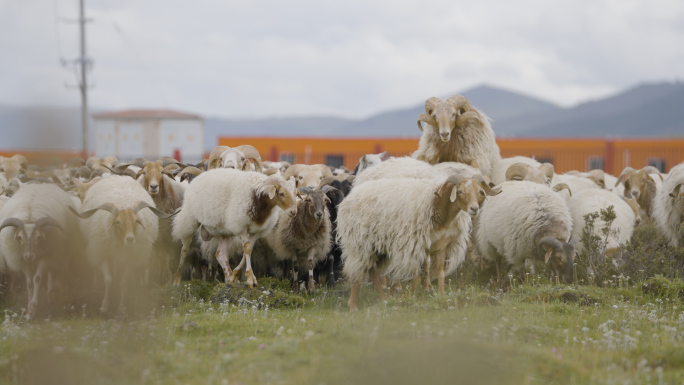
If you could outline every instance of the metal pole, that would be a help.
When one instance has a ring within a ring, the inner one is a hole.
[[[88,113],[87,90],[88,85],[86,76],[88,63],[86,56],[85,27],[86,21],[84,13],[84,0],[79,0],[80,8],[80,16],[79,20],[80,26],[80,63],[81,77],[80,81],[82,126],[83,144],[82,144],[84,156],[86,160],[90,153],[89,148],[89,118]]]

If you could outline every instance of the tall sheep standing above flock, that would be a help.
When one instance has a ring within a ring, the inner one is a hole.
[[[425,104],[425,112],[418,117],[418,125],[423,133],[420,139],[418,150],[413,153],[413,157],[431,164],[446,162],[458,162],[469,164],[475,159],[483,176],[491,178],[492,167],[501,159],[500,152],[495,140],[495,135],[489,122],[489,118],[480,111],[473,107],[465,97],[457,95],[443,100],[436,97],[429,98]],[[421,122],[425,122],[427,125],[424,129]]]

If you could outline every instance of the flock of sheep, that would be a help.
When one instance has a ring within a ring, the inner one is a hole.
[[[579,240],[585,215],[613,206],[616,218],[606,243],[607,255],[627,241],[638,223],[655,222],[674,247],[681,243],[680,225],[684,219],[684,164],[677,165],[666,176],[651,166],[638,170],[627,167],[617,179],[600,170],[555,174],[553,165],[522,156],[502,159],[488,118],[461,95],[445,99],[429,98],[417,124],[423,132],[418,149],[411,157],[385,159],[385,154],[365,154],[354,171],[326,166],[263,162],[254,146],[216,147],[204,162],[189,166],[166,156],[153,162],[141,158],[121,165],[115,157],[75,159],[67,164],[43,169],[29,165],[22,155],[0,159],[0,273],[7,275],[23,273],[28,293],[28,318],[35,317],[45,280],[48,300],[74,270],[70,266],[88,267],[104,292],[100,312],[110,313],[114,285],[118,286],[119,311],[125,311],[127,289],[133,284],[170,283],[177,285],[185,279],[221,280],[228,284],[240,281],[254,287],[261,276],[290,277],[293,289],[315,291],[317,283],[332,286],[342,275],[353,285],[348,304],[354,312],[361,283],[369,277],[381,297],[410,280],[414,288],[423,281],[427,290],[436,276],[438,292],[443,294],[445,277],[454,274],[465,259],[468,248],[475,248],[473,253],[512,273],[523,273],[537,265],[563,282],[572,282],[574,257],[584,246]]]

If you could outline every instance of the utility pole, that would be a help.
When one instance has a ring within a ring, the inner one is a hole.
[[[84,14],[84,0],[79,0],[80,10],[79,25],[80,23],[80,56],[79,60],[80,66],[80,73],[81,77],[79,82],[79,86],[81,94],[81,111],[83,143],[82,144],[84,156],[87,159],[90,153],[89,146],[89,123],[88,108],[87,91],[88,87],[87,78],[87,70],[90,64],[90,63],[86,56],[86,34],[85,25],[87,21]]]

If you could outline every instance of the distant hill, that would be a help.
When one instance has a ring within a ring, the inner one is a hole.
[[[515,136],[536,137],[603,137],[607,136],[624,137],[684,136],[684,83],[658,83],[656,84],[643,84],[606,99],[584,103],[570,109],[507,120],[499,123],[495,129]]]
[[[610,97],[580,104],[571,108],[562,108],[551,103],[511,91],[485,85],[452,94],[461,94],[469,98],[473,105],[485,112],[493,121],[493,128],[499,137],[645,137],[684,136],[684,84],[680,82],[642,84]],[[388,137],[416,137],[420,135],[416,122],[418,115],[424,111],[424,101],[418,101],[413,106],[380,113],[365,119],[357,120],[326,116],[253,119],[254,120],[206,117],[205,147],[208,151],[215,146],[219,136],[283,136]],[[80,148],[81,139],[79,110],[75,108],[19,107],[0,106],[0,129],[3,133],[0,149],[46,149],[69,150]]]

